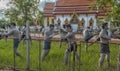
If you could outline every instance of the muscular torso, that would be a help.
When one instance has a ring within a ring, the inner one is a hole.
[[[107,30],[101,30],[100,35],[99,33],[100,41],[100,42],[104,44],[108,44],[110,39],[110,36],[109,38]]]
[[[44,33],[44,40],[46,41],[50,41],[50,40],[53,36],[52,37],[53,31],[49,31],[51,30],[47,31]]]
[[[74,43],[75,41],[75,34],[72,32],[68,32],[68,35],[67,33],[66,37],[68,41],[68,43]]]

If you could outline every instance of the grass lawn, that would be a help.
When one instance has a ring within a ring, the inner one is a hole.
[[[80,71],[114,71],[116,70],[117,62],[118,51],[119,51],[118,45],[112,44],[110,44],[111,56],[111,66],[109,67],[107,67],[107,63],[105,59],[103,67],[101,70],[98,66],[99,54],[100,54],[99,51],[99,45],[97,44],[95,44],[90,47],[89,46],[88,52],[85,52],[84,44],[82,42],[81,49],[81,53],[80,50],[80,45],[78,45],[78,53],[79,53],[81,58],[82,64],[80,67]],[[64,53],[67,45],[64,43],[62,46],[62,48],[59,48],[59,42],[54,42],[53,44],[52,42],[52,47],[50,51],[50,52],[46,58],[44,62],[40,62],[41,71],[67,71],[68,69],[68,67],[64,65]],[[12,67],[13,65],[13,50],[12,46],[13,46],[12,40],[8,40],[7,42],[3,39],[1,40],[0,41],[0,68]],[[38,69],[38,43],[39,43],[36,39],[34,42],[33,40],[30,48],[30,69],[34,69],[34,70]],[[21,42],[19,47],[19,51],[20,51],[23,57],[24,58],[21,58],[17,57],[16,60],[16,67],[19,68],[25,69],[26,67],[26,45]],[[78,63],[76,59],[76,71],[78,71]],[[43,46],[42,43],[41,41],[41,43],[41,51]],[[72,53],[71,55],[71,62],[72,60]],[[72,67],[71,70],[72,71]],[[23,71],[22,69],[21,71]]]

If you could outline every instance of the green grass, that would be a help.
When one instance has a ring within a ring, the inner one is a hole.
[[[81,53],[80,50],[80,45],[78,45],[78,50],[77,50],[81,58],[82,64],[84,64],[80,66],[80,71],[114,71],[116,70],[117,62],[118,51],[119,51],[118,45],[112,44],[110,45],[111,55],[111,65],[108,69],[107,64],[106,60],[105,59],[103,67],[101,70],[98,66],[99,54],[100,56],[99,49],[99,44],[95,44],[90,47],[89,46],[88,52],[85,52],[84,44],[82,42]],[[67,45],[64,43],[62,47],[63,48],[59,48],[59,44],[58,42],[54,42],[53,44],[52,42],[52,47],[50,51],[50,52],[47,57],[46,57],[44,62],[40,62],[41,71],[66,71],[68,70],[67,66],[64,65],[64,55],[66,48]],[[13,50],[12,46],[13,46],[12,40],[8,40],[7,43],[4,39],[0,40],[0,68],[9,67],[13,67]],[[32,69],[37,70],[38,68],[38,42],[36,39],[34,42],[33,40],[30,48],[30,69]],[[16,60],[16,67],[19,68],[25,69],[26,67],[26,48],[25,43],[23,46],[23,43],[20,43],[19,50],[21,53],[23,57],[24,58],[21,58],[17,57]],[[76,59],[76,71],[78,71],[78,63]],[[42,41],[41,44],[41,51],[43,47]],[[72,60],[72,53],[71,55],[71,62]],[[72,67],[71,70],[72,71]],[[22,69],[21,71],[23,71]]]

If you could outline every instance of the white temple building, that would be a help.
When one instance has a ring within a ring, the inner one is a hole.
[[[98,28],[97,27],[97,18],[103,18],[105,16],[105,12],[104,11],[98,12],[95,8],[94,10],[90,10],[90,7],[93,3],[94,5],[96,0],[58,0],[55,2],[50,3],[50,2],[45,4],[44,13],[43,11],[44,21],[44,26],[48,26],[50,24],[57,24],[61,26],[61,28],[63,24],[71,24],[73,28],[74,31],[78,31],[76,30],[80,28],[85,28],[89,26],[90,27],[94,29]]]

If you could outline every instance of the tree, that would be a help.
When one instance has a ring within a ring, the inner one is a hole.
[[[1,19],[0,20],[0,28],[3,28],[3,26],[7,26],[8,25],[8,21],[4,18],[3,18]]]
[[[106,18],[107,21],[111,21],[111,23],[112,23],[114,24],[111,24],[115,26],[117,23],[117,26],[120,26],[118,23],[120,23],[120,3],[118,2],[116,1],[118,0],[96,0],[96,4],[92,5],[92,8],[95,8],[99,11],[104,10],[102,11],[106,12],[107,17]],[[107,8],[107,7],[111,7],[112,8]]]
[[[44,25],[43,22],[44,22],[43,17],[43,13],[41,12],[39,12],[38,17],[37,17],[39,21],[39,25],[43,26]]]
[[[21,25],[25,23],[27,19],[28,20],[31,21],[31,25],[32,23],[34,20],[34,19],[38,17],[39,11],[38,7],[39,5],[40,0],[23,0],[25,1],[21,0],[10,0],[9,4],[8,5],[12,6],[5,11],[5,15],[9,18],[10,22],[13,21],[14,21],[18,24]]]

